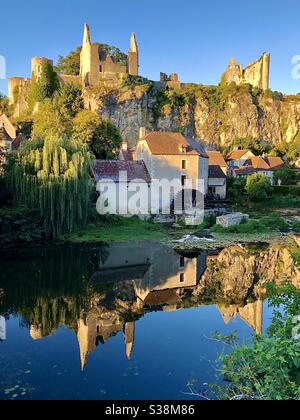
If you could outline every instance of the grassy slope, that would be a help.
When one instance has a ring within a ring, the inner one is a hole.
[[[142,221],[137,218],[123,218],[116,224],[109,224],[105,225],[97,224],[91,224],[79,230],[75,233],[64,235],[61,239],[65,241],[80,243],[81,242],[102,242],[119,241],[144,240],[164,240],[168,238],[167,230],[161,226]]]

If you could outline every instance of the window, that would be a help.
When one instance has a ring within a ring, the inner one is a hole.
[[[185,267],[185,257],[180,257],[180,267],[183,268]]]
[[[185,277],[184,273],[181,273],[180,276],[180,283],[184,283],[185,281]]]
[[[185,186],[186,182],[186,177],[187,176],[183,175],[181,177],[181,185],[184,186]]]
[[[103,71],[103,68],[101,64],[99,68],[100,73],[104,72]]]
[[[187,166],[187,161],[186,160],[182,160],[182,169],[185,170],[186,170]]]

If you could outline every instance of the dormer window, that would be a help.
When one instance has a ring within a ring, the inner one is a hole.
[[[180,152],[183,153],[187,153],[187,145],[183,144],[180,146]]]

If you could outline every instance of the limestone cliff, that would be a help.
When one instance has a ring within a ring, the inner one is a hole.
[[[94,89],[85,90],[84,94],[86,107],[108,118],[120,129],[122,134],[131,144],[135,143],[140,126],[144,126],[149,130],[182,131],[185,135],[194,136],[208,143],[225,146],[229,146],[233,139],[249,137],[273,144],[300,141],[300,94],[293,96],[287,96],[269,91],[264,92],[249,85],[236,86],[233,82],[230,86],[209,86],[186,84],[182,84],[179,90],[166,90],[162,84],[144,80],[114,88],[102,87]]]
[[[295,287],[300,288],[300,268],[295,262],[295,255],[299,255],[299,247],[292,243],[284,245],[285,244],[276,243],[267,247],[256,247],[237,245],[226,248],[220,252],[217,256],[209,257],[207,261],[207,268],[199,284],[193,292],[194,298],[197,302],[205,297],[228,304],[242,304],[251,299],[263,298],[265,291],[264,286],[265,282],[272,282],[278,286],[284,281],[290,281]]]

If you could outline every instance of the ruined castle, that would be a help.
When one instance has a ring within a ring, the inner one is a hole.
[[[98,86],[103,81],[111,80],[113,81],[117,78],[128,74],[134,76],[138,76],[139,66],[139,58],[138,47],[135,34],[133,33],[131,37],[127,61],[126,63],[119,63],[114,61],[112,57],[97,44],[91,43],[90,31],[87,23],[84,28],[84,34],[80,60],[80,75],[83,87]]]
[[[84,30],[83,41],[80,56],[80,73],[76,75],[59,74],[60,83],[72,83],[79,84],[85,89],[93,88],[104,85],[104,86],[119,85],[122,80],[128,75],[135,76],[139,76],[139,51],[135,34],[131,35],[129,51],[127,56],[119,60],[112,56],[105,47],[98,43],[92,43],[89,26],[85,23]],[[263,90],[269,89],[270,55],[264,53],[259,59],[249,65],[244,69],[242,65],[238,64],[235,59],[231,59],[229,64],[225,72],[222,77],[222,83],[229,84],[234,82],[238,85],[243,84],[250,84]],[[32,79],[38,81],[42,76],[43,66],[46,62],[53,66],[53,61],[43,57],[34,57],[32,60],[31,70],[32,78],[13,77],[8,80],[8,94],[11,104],[14,105],[14,116],[19,116],[27,110],[27,99]],[[175,72],[169,76],[161,72],[160,79],[160,86],[169,89],[179,89],[183,86]]]
[[[244,69],[242,65],[237,63],[235,58],[232,58],[225,72],[222,77],[222,82],[229,84],[234,81],[237,85],[246,84],[250,84],[254,87],[264,90],[268,90],[269,88],[270,59],[270,54],[264,53],[259,59],[254,62],[250,64]]]
[[[137,42],[135,34],[131,33],[130,46],[126,62],[118,62],[103,48],[97,43],[92,43],[89,26],[85,23],[83,40],[80,58],[80,72],[79,76],[59,74],[60,83],[74,83],[82,85],[83,88],[96,87],[102,84],[113,84],[117,83],[127,75],[138,76],[139,72],[139,55]],[[39,81],[41,77],[44,63],[48,63],[53,66],[53,61],[43,57],[33,57],[31,65],[31,72],[32,78],[11,77],[8,82],[8,96],[11,104],[15,106],[14,116],[19,116],[28,109],[26,99],[30,88],[31,80]]]

